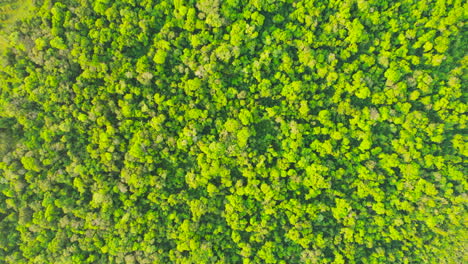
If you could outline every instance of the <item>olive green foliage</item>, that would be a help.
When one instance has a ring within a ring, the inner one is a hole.
[[[2,157],[6,155],[12,150],[13,150],[18,137],[15,133],[19,133],[19,130],[14,130],[10,128],[12,127],[6,127],[3,125],[10,125],[8,121],[10,120],[0,119],[0,157]]]
[[[14,32],[14,27],[17,22],[30,16],[33,8],[33,0],[2,0],[0,3],[0,52],[4,52],[4,49],[8,46],[9,38],[10,33]]]
[[[115,0],[37,0],[32,14],[13,24],[6,38],[0,71],[0,123],[0,139],[17,138],[2,150],[0,188],[0,263],[391,263],[467,263],[467,132],[466,76],[467,54],[466,1],[458,0],[249,0]]]

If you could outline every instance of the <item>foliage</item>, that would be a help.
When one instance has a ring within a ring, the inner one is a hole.
[[[34,1],[34,10],[2,31],[2,65],[0,72],[0,263],[467,263],[467,163],[466,93],[467,37],[465,19],[467,3],[460,0],[387,1],[383,0],[323,1],[262,0],[161,0]]]

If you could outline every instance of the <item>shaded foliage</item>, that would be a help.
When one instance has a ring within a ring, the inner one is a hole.
[[[292,1],[288,0],[112,1],[34,0],[34,10],[27,16],[19,16],[0,31],[2,50],[0,80],[0,262],[13,263],[459,263],[467,262],[466,247],[466,158],[467,154],[466,111],[466,28],[464,17],[467,4],[462,1]],[[0,3],[0,20],[3,8],[14,1]]]

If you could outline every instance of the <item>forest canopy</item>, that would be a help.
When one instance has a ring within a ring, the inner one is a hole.
[[[467,1],[458,0],[213,0],[47,0],[21,1],[6,0],[0,3],[0,263],[300,263],[468,263],[467,201],[467,68]]]

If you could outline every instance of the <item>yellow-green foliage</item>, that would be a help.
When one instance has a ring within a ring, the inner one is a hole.
[[[0,2],[0,54],[4,52],[6,48],[10,45],[10,34],[14,32],[14,28],[16,23],[29,17],[33,8],[33,0],[4,0]]]
[[[2,66],[0,72],[0,263],[399,263],[467,263],[467,137],[466,72],[467,58],[466,0],[317,0],[313,1],[287,0],[49,0],[27,2],[35,5],[17,4],[2,21]],[[4,1],[1,6],[14,5]]]

